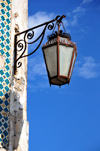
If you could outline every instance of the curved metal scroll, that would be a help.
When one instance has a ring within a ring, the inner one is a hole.
[[[44,23],[29,29],[15,35],[15,43],[14,47],[15,45],[15,50],[14,50],[15,52],[14,57],[15,57],[14,61],[15,59],[14,70],[14,74],[16,73],[16,69],[22,66],[22,62],[19,60],[22,58],[27,57],[31,55],[35,52],[37,51],[37,50],[40,46],[43,40],[45,33],[45,32],[48,27],[48,30],[50,30],[54,29],[54,23],[52,22],[57,21],[55,22],[59,24],[63,21],[61,20],[67,16],[63,15],[61,16],[56,16],[56,18],[48,22],[46,22]],[[40,41],[38,45],[35,50],[34,50],[30,53],[27,55],[25,55],[25,53],[27,49],[27,44],[32,44],[38,41],[40,38]],[[44,26],[44,29],[43,30],[37,39],[31,42],[28,42],[28,40],[32,40],[34,36],[34,29],[41,27],[42,26]],[[21,35],[24,34],[23,39],[19,39],[18,35],[19,36]],[[17,59],[17,55],[18,51],[21,52],[22,52]]]

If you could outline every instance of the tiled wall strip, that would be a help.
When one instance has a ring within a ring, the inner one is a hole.
[[[10,66],[11,58],[10,54],[11,56],[11,0],[0,0],[0,59],[1,57],[0,62],[1,60],[0,65],[1,63],[0,67],[3,67],[1,68],[0,69],[0,147],[7,149],[9,144],[9,104],[10,98],[9,100],[10,90],[10,82],[11,68]],[[4,63],[3,61],[4,59]]]

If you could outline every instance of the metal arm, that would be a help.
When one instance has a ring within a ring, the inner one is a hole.
[[[15,39],[14,52],[15,53],[14,56],[14,61],[15,59],[14,66],[14,74],[16,73],[16,69],[22,66],[22,62],[18,61],[22,58],[27,57],[31,55],[35,52],[36,52],[39,47],[41,44],[43,40],[45,33],[45,32],[48,27],[48,30],[52,30],[54,27],[54,23],[52,23],[56,21],[57,24],[59,24],[63,21],[61,20],[67,16],[63,15],[61,16],[56,16],[56,18],[54,19],[39,25],[31,28],[22,32],[19,33],[15,35]],[[39,40],[40,38],[40,41],[38,45],[35,50],[34,50],[30,53],[27,55],[25,55],[25,51],[27,50],[27,44],[32,44]],[[34,36],[34,29],[41,27],[42,26],[44,26],[44,28],[42,32],[37,39],[31,42],[28,42],[28,40],[32,40]],[[22,52],[20,56],[17,58],[17,53],[18,51]],[[20,34],[21,35],[23,35],[23,39],[19,39]]]

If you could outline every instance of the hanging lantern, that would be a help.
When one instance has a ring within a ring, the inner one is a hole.
[[[60,86],[65,84],[69,84],[71,77],[75,62],[77,55],[77,51],[76,44],[71,41],[71,37],[70,34],[64,33],[60,30],[60,25],[58,25],[58,32],[56,32],[48,37],[48,41],[42,48],[45,62],[47,70],[49,81],[50,85],[56,85]]]

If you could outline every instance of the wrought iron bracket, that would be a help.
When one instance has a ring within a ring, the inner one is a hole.
[[[66,17],[65,15],[59,16],[59,15],[54,19],[39,25],[31,28],[22,32],[19,33],[15,35],[14,51],[14,74],[15,74],[18,67],[19,69],[22,65],[22,62],[19,60],[22,58],[27,57],[31,55],[35,52],[37,51],[37,50],[40,46],[43,40],[45,33],[45,32],[48,27],[48,30],[50,30],[54,29],[54,22],[56,21],[57,26],[59,23],[59,26],[62,21],[62,19]],[[27,49],[27,44],[32,44],[38,41],[40,38],[40,41],[37,47],[30,53],[26,55],[25,53]],[[35,34],[34,33],[34,29],[41,27],[42,26],[44,26],[44,28],[40,35],[39,34],[38,38],[32,41],[33,38]],[[23,35],[23,39],[19,38],[22,36],[20,35]],[[21,52],[19,54],[21,55],[16,55],[19,53],[17,52]],[[31,40],[31,42],[28,41]]]

